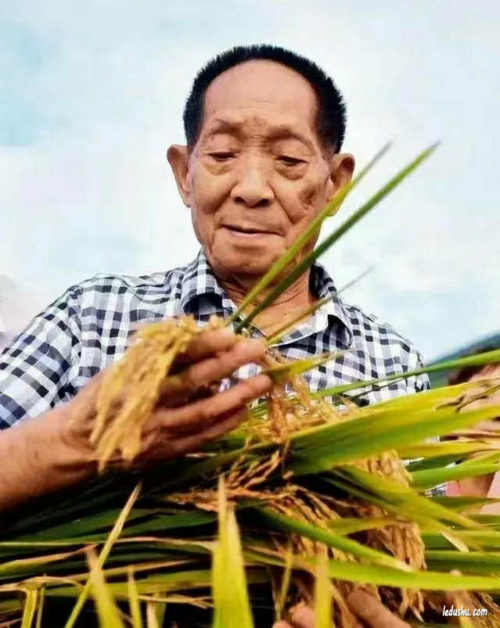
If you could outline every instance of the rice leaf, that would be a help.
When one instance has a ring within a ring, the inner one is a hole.
[[[487,550],[500,551],[500,534],[498,530],[486,530],[464,530],[456,531],[455,533],[467,546],[472,545]],[[427,549],[432,550],[448,550],[453,548],[453,544],[448,541],[444,535],[426,532],[424,527],[422,537]]]
[[[459,496],[432,496],[430,500],[447,508],[460,511],[470,508],[479,507],[488,504],[500,503],[500,498],[477,497]],[[474,518],[474,515],[470,515],[471,518]]]
[[[338,228],[311,252],[283,279],[269,293],[236,328],[237,332],[251,323],[254,318],[290,286],[325,252],[358,222],[427,158],[428,158],[437,147],[436,143],[421,153],[407,166],[399,172],[385,185],[355,212]],[[290,260],[297,254],[294,250]]]
[[[132,625],[132,628],[143,628],[142,616],[140,606],[139,596],[136,583],[135,581],[133,568],[129,567],[127,569],[128,594],[130,613]]]
[[[473,575],[458,575],[454,573],[430,571],[413,571],[409,572],[382,566],[363,565],[335,560],[330,560],[328,564],[328,571],[330,578],[365,584],[403,588],[442,591],[452,591],[467,590],[500,592],[500,579],[496,576],[489,577]],[[457,556],[462,557],[470,555],[454,552]],[[300,561],[306,564],[311,561]],[[310,564],[311,570],[314,565]]]
[[[456,440],[440,442],[425,443],[418,443],[414,445],[405,446],[398,448],[399,455],[403,458],[416,458],[425,457],[425,463],[429,464],[431,460],[445,456],[456,457],[463,457],[463,454],[467,454],[490,449],[500,449],[500,441],[476,439],[464,440]]]
[[[450,550],[428,550],[426,553],[426,560],[433,569],[438,569],[442,571],[455,570],[459,570],[466,573],[473,573],[489,575],[495,574],[498,586],[500,587],[500,552],[475,552],[461,553]]]
[[[42,628],[42,624],[43,614],[45,599],[45,586],[42,585],[39,591],[39,598],[37,612],[36,625],[35,623],[36,628]]]
[[[411,474],[412,481],[412,485],[420,490],[432,487],[447,481],[480,476],[495,472],[500,470],[500,463],[494,464],[471,464],[467,465],[461,464],[451,467],[424,470],[415,472]]]
[[[332,593],[332,585],[328,573],[328,561],[327,554],[323,553],[318,557],[314,591],[314,599],[315,623],[314,628],[331,628],[333,620]]]
[[[338,423],[309,429],[291,436],[291,458],[287,466],[297,475],[315,473],[362,458],[369,457],[387,450],[395,449],[432,436],[438,436],[467,425],[473,424],[500,414],[500,406],[489,406],[457,413],[455,406],[442,404],[436,407],[437,396],[432,395],[435,391],[418,394],[418,400],[405,415],[401,411],[405,404],[399,399],[394,402],[387,402],[361,410],[356,418]]]
[[[156,603],[152,601],[148,601],[146,604],[146,620],[147,628],[161,628],[160,624],[159,624],[156,612]]]
[[[393,517],[365,517],[361,518],[351,517],[342,517],[328,522],[329,529],[336,534],[343,535],[348,535],[362,531],[376,529],[385,527],[389,525],[393,525],[398,521]]]
[[[297,316],[287,322],[270,336],[267,340],[267,345],[271,346],[278,343],[284,335],[290,331],[301,322],[306,319],[328,302],[332,300],[337,295],[333,294],[317,301],[313,304],[302,309]]]
[[[342,355],[342,352],[337,351],[328,354],[297,360],[284,364],[280,364],[263,370],[262,373],[272,378],[275,382],[279,383],[288,380],[290,377],[295,376],[312,369],[320,365],[328,362]]]
[[[280,620],[283,616],[286,600],[290,586],[293,560],[293,553],[290,543],[285,555],[285,564],[279,593],[276,602],[276,620]]]
[[[135,487],[116,521],[101,551],[97,560],[98,567],[102,569],[115,541],[120,535],[127,518],[135,503],[139,495],[141,488],[140,482]],[[73,609],[65,625],[65,628],[73,628],[82,608],[86,601],[92,585],[90,577],[86,584],[83,588]]]
[[[273,265],[266,274],[262,277],[250,291],[240,304],[236,312],[228,319],[227,323],[230,324],[240,317],[246,308],[255,301],[259,294],[285,269],[288,264],[293,261],[303,248],[316,234],[320,228],[325,218],[336,213],[347,196],[350,192],[383,156],[389,148],[391,144],[386,144],[360,172],[354,179],[342,188],[337,191],[331,200],[312,222],[304,232],[300,235],[286,252]],[[238,331],[244,326],[240,324],[236,328]]]
[[[25,600],[24,607],[21,624],[21,628],[31,628],[34,620],[38,602],[38,589],[28,588],[25,593]]]
[[[163,628],[166,609],[166,598],[156,592],[151,599],[146,602],[146,618],[147,628]]]
[[[465,529],[476,529],[480,526],[471,519],[463,515],[417,493],[412,489],[382,476],[369,473],[353,467],[348,467],[324,474],[323,480],[344,489],[351,494],[367,500],[402,517],[418,522],[430,529],[435,529],[452,533],[452,530],[440,524],[442,522],[448,522]]]
[[[88,560],[90,568],[90,574],[89,581],[91,584],[91,590],[96,603],[97,614],[101,628],[125,628],[124,624],[121,619],[120,615],[112,594],[106,582],[97,558],[93,551],[89,551],[88,556]]]
[[[245,572],[238,527],[233,508],[228,507],[223,479],[221,475],[219,482],[219,532],[218,541],[213,556],[213,575],[212,579],[214,606],[214,617],[213,624],[214,628],[224,628],[233,625],[243,628],[253,628],[253,623],[248,596]]]
[[[398,373],[381,378],[354,382],[327,388],[312,394],[313,397],[335,396],[354,390],[367,387],[371,387],[404,379],[418,375],[457,369],[469,366],[480,366],[488,364],[500,363],[500,349],[496,349],[491,351],[485,352],[479,354],[441,362],[437,364],[424,366],[424,367],[403,373]]]
[[[366,546],[344,536],[334,534],[330,531],[276,512],[267,507],[260,507],[255,509],[261,519],[269,526],[282,531],[295,533],[334,548],[361,558],[367,559],[376,564],[383,565],[388,565],[395,568],[410,571],[411,567],[390,555]]]

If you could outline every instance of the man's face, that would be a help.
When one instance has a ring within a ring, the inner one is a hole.
[[[354,164],[350,156],[328,154],[321,145],[315,129],[317,99],[311,86],[301,75],[278,63],[257,60],[235,66],[215,79],[206,92],[203,123],[199,138],[190,155],[186,151],[184,168],[177,168],[169,150],[169,159],[173,167],[182,196],[191,209],[193,226],[211,264],[221,278],[262,275],[308,225],[331,197],[337,188],[350,178]]]

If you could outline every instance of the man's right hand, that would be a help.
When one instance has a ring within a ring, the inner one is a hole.
[[[229,376],[242,365],[258,361],[265,353],[265,344],[259,340],[241,339],[228,329],[206,330],[198,335],[183,354],[179,355],[173,366],[173,373],[182,374],[181,385],[172,386],[166,378],[161,398],[150,419],[144,427],[141,440],[142,448],[137,461],[141,465],[174,458],[198,450],[206,443],[237,427],[246,418],[246,404],[264,394],[271,388],[272,382],[268,376],[260,375],[242,381],[224,392],[210,393],[208,385]],[[94,377],[72,400],[34,419],[26,420],[0,434],[0,456],[8,461],[0,479],[0,509],[9,507],[32,497],[82,481],[96,472],[97,459],[90,437],[96,413],[96,403],[104,372]]]
[[[199,450],[206,443],[237,427],[246,417],[246,404],[268,392],[272,384],[271,379],[265,375],[259,375],[242,381],[224,392],[210,393],[209,385],[231,375],[238,368],[246,364],[257,361],[264,355],[265,346],[262,341],[238,337],[230,329],[224,329],[204,331],[192,341],[185,352],[179,355],[172,366],[171,373],[181,376],[173,380],[167,378],[163,386],[161,396],[150,419],[144,426],[141,438],[141,451],[136,461],[141,465],[157,461],[166,460]],[[68,409],[72,419],[61,426],[65,442],[92,457],[93,451],[89,438],[95,416],[96,402],[103,376],[102,372],[71,401]]]

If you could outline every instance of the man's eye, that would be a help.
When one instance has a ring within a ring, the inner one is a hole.
[[[287,166],[295,166],[304,163],[304,161],[300,159],[292,157],[285,155],[280,155],[278,159],[281,163]]]
[[[230,152],[226,152],[220,151],[221,152],[217,152],[209,153],[209,156],[213,158],[217,161],[226,161],[234,157],[234,153]]]

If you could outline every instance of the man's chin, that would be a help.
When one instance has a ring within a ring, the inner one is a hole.
[[[274,255],[270,252],[261,252],[258,256],[249,254],[235,253],[227,250],[214,255],[209,256],[209,260],[214,268],[214,272],[222,278],[228,278],[232,276],[253,277],[259,277],[265,274],[276,260],[279,258],[279,253]]]

